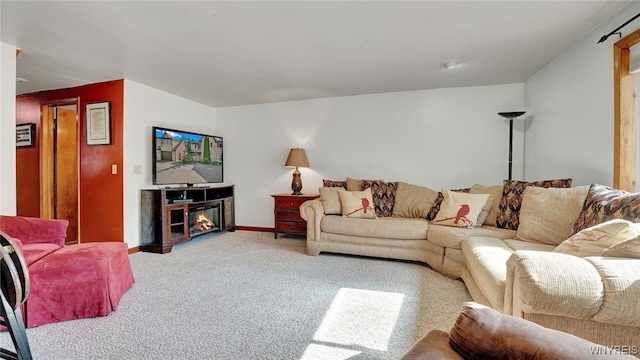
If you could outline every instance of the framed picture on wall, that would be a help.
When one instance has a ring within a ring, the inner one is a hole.
[[[16,125],[16,147],[34,147],[35,127],[35,123],[28,123]]]
[[[90,103],[85,105],[86,113],[86,125],[87,145],[106,145],[111,144],[111,126],[110,101]]]

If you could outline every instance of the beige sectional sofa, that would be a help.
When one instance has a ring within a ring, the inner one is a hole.
[[[504,313],[527,319],[548,327],[574,334],[591,341],[610,346],[640,346],[640,228],[637,224],[638,239],[629,239],[622,251],[610,252],[606,256],[571,253],[589,236],[596,236],[588,231],[617,218],[628,220],[627,229],[640,221],[640,194],[631,194],[598,185],[571,187],[571,179],[534,182],[508,181],[492,186],[475,185],[468,189],[440,192],[424,187],[401,182],[390,183],[379,180],[364,181],[360,189],[348,188],[340,181],[325,181],[325,186],[320,188],[321,198],[304,203],[300,208],[301,215],[307,222],[307,253],[311,255],[327,252],[419,261],[449,277],[463,280],[474,300]],[[437,214],[450,210],[452,194],[489,194],[482,215],[465,226],[451,224],[453,216],[447,218],[450,224],[442,225]],[[372,193],[377,219],[354,218],[343,216],[334,195],[359,194],[368,187]],[[611,245],[587,242],[604,248]]]

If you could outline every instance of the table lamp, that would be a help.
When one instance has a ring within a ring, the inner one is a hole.
[[[309,163],[304,149],[296,148],[292,148],[289,153],[288,157],[285,163],[285,167],[295,167],[295,170],[293,172],[293,177],[291,185],[292,191],[292,195],[302,195],[302,187],[301,174],[297,167],[309,167]]]

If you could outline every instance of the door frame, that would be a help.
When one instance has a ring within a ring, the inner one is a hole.
[[[614,147],[614,154],[613,184],[614,188],[620,189],[632,192],[636,192],[636,119],[635,102],[636,76],[629,73],[630,52],[629,48],[640,41],[640,29],[633,32],[615,43],[613,48],[614,56]]]
[[[77,216],[78,220],[77,239],[79,243],[80,235],[80,196],[79,192],[80,178],[80,125],[79,121],[80,117],[80,101],[78,97],[46,101],[41,103],[41,127],[42,131],[40,141],[40,217],[45,218],[54,218],[55,212],[53,199],[54,191],[54,148],[55,144],[54,135],[54,129],[53,125],[55,108],[66,106],[75,105],[76,109],[76,151],[78,155],[76,161],[77,174],[76,179],[78,192],[77,195]]]

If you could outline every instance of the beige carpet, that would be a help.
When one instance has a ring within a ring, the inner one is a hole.
[[[26,330],[35,359],[324,359],[395,359],[402,355],[416,340],[431,329],[450,330],[463,301],[472,300],[462,282],[449,279],[421,264],[370,258],[325,254],[314,257],[306,255],[304,239],[283,236],[276,240],[271,233],[238,231],[225,233],[208,234],[176,247],[168,254],[135,253],[130,256],[137,283],[123,298],[117,311],[106,317],[76,320],[46,325]],[[8,334],[0,333],[0,346],[12,348]]]

